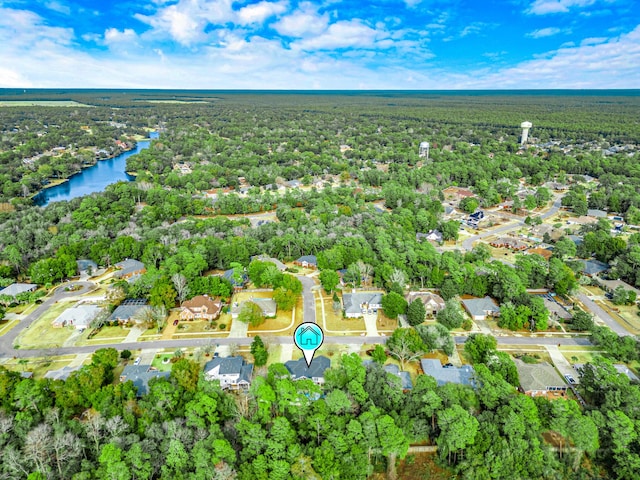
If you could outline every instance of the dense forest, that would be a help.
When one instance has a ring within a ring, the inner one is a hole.
[[[505,379],[509,372],[485,366],[496,362],[495,341],[489,337],[471,337],[464,349],[475,359],[479,389],[453,384],[438,386],[433,378],[422,374],[411,392],[403,393],[398,377],[386,373],[376,361],[364,364],[356,354],[336,358],[322,389],[310,380],[292,380],[282,364],[273,364],[256,379],[247,393],[225,393],[214,383],[201,378],[199,365],[184,357],[173,364],[170,378],[151,380],[149,393],[138,399],[132,382],[112,385],[113,371],[120,361],[114,348],[97,351],[91,363],[64,381],[25,379],[0,367],[0,459],[2,478],[57,479],[299,479],[365,479],[375,471],[386,471],[394,479],[396,459],[410,459],[409,443],[436,444],[439,463],[453,475],[468,479],[559,478],[637,478],[639,389],[603,359],[587,367],[580,389],[591,406],[584,413],[575,401],[536,399],[518,393]]]
[[[275,94],[184,92],[3,92],[1,100],[73,100],[91,107],[0,106],[0,184],[0,286],[24,280],[50,287],[76,274],[76,259],[88,258],[105,267],[130,257],[144,262],[148,271],[133,283],[120,282],[123,297],[148,299],[152,305],[171,308],[177,304],[176,274],[185,280],[190,296],[206,293],[228,297],[230,284],[202,276],[209,271],[245,267],[256,285],[261,264],[250,257],[264,253],[285,261],[316,254],[323,288],[331,293],[341,270],[348,285],[384,287],[384,310],[390,315],[425,316],[409,310],[402,297],[407,286],[437,288],[446,301],[464,294],[494,297],[504,308],[500,326],[514,330],[547,330],[549,313],[540,298],[525,294],[527,288],[548,288],[563,296],[590,282],[579,259],[597,259],[613,266],[607,274],[640,287],[640,232],[612,235],[612,224],[605,219],[579,229],[584,241],[578,246],[565,236],[552,240],[553,256],[517,255],[513,264],[494,260],[488,245],[478,244],[471,251],[440,250],[416,235],[438,229],[446,240],[457,240],[461,222],[444,217],[443,190],[452,184],[470,188],[475,195],[473,209],[515,199],[521,178],[531,191],[531,208],[548,206],[552,196],[546,182],[568,183],[562,205],[581,216],[591,207],[618,214],[630,224],[640,224],[640,96],[554,95],[451,95],[435,93]],[[66,382],[26,379],[4,369],[0,370],[0,468],[5,478],[365,479],[374,472],[387,470],[392,477],[397,458],[410,461],[409,444],[437,444],[439,465],[461,478],[637,478],[640,473],[638,389],[605,360],[588,367],[579,389],[587,403],[585,411],[575,401],[532,399],[516,392],[511,359],[481,336],[465,347],[476,366],[480,387],[439,386],[424,374],[408,393],[375,362],[364,366],[358,357],[335,358],[324,388],[291,379],[280,363],[260,372],[247,395],[226,393],[199,377],[199,367],[186,358],[174,364],[170,380],[155,380],[148,395],[137,400],[133,385],[113,382],[120,361],[116,351],[103,351]],[[93,147],[113,154],[148,128],[161,132],[150,148],[128,159],[127,170],[137,172],[136,182],[111,184],[104,192],[37,208],[29,197],[47,184],[96,161]],[[389,341],[389,352],[396,354],[410,343],[409,353],[452,349],[450,330],[463,326],[463,316],[450,301],[434,328],[399,329]],[[616,360],[638,360],[638,343],[634,337],[620,338],[576,309],[566,328],[592,332],[592,340]],[[520,150],[518,124],[531,120],[534,145]],[[418,144],[425,140],[432,144],[429,159],[418,157]],[[273,213],[271,220],[257,224],[243,214]],[[280,188],[297,179],[304,188]],[[65,147],[66,153],[48,155],[55,147]],[[176,164],[188,165],[190,174],[175,169]],[[279,288],[280,278],[262,283]]]

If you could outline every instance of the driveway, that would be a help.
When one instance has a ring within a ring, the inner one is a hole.
[[[296,276],[302,284],[303,288],[302,296],[303,294],[303,318],[304,322],[309,322],[316,323],[316,317],[315,298],[312,290],[316,285],[313,279],[302,275]]]
[[[633,334],[628,331],[604,310],[594,302],[586,295],[578,292],[577,297],[589,311],[599,318],[603,322],[613,331],[620,336],[632,336]]]
[[[82,295],[94,289],[96,284],[89,282],[72,282],[62,285],[54,290],[54,291],[48,298],[46,297],[41,305],[28,315],[17,325],[11,330],[4,335],[0,337],[0,354],[9,355],[13,350],[13,344],[22,331],[27,328],[42,315],[55,303],[60,300],[67,299]],[[79,285],[81,288],[75,291],[65,291],[65,287]]]

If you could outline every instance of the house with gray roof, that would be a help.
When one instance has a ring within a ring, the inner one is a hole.
[[[610,265],[600,261],[593,259],[587,260],[580,260],[584,267],[583,271],[582,273],[590,277],[601,273],[609,269]]]
[[[246,363],[243,357],[239,356],[234,356],[230,357],[216,357],[205,364],[204,373],[206,379],[211,381],[215,380],[219,381],[222,389],[238,390],[241,389],[245,390],[250,388],[253,370],[253,364]]]
[[[75,367],[66,366],[56,370],[50,370],[45,373],[44,378],[55,380],[60,380],[64,381],[68,379],[71,374],[72,373],[79,370],[83,366],[79,365]]]
[[[277,305],[275,301],[271,298],[253,298],[249,300],[259,306],[262,311],[263,316],[268,318],[276,316],[277,310]]]
[[[519,375],[521,391],[527,395],[533,397],[537,396],[560,395],[564,395],[568,387],[564,380],[551,364],[545,362],[533,364],[526,363],[519,359],[514,359],[515,364]]]
[[[331,363],[329,358],[324,356],[317,356],[313,358],[313,360],[308,368],[305,358],[301,358],[298,360],[291,360],[286,362],[285,366],[291,375],[293,380],[304,379],[310,379],[315,383],[319,385],[324,384],[324,372],[329,368]]]
[[[35,291],[37,289],[37,285],[33,284],[21,283],[14,283],[0,290],[0,295],[7,295],[15,298],[19,294]]]
[[[98,268],[97,263],[92,260],[88,259],[80,259],[76,261],[78,273],[81,274],[85,273],[87,274],[91,273],[95,273]]]
[[[294,264],[300,266],[304,268],[310,268],[314,269],[317,268],[317,257],[314,255],[304,255],[306,256],[302,256],[295,261],[294,260]]]
[[[240,272],[236,275],[234,268],[227,270],[223,273],[222,277],[228,280],[232,285],[235,291],[242,290],[248,281],[248,275],[244,272]]]
[[[597,209],[588,209],[587,214],[588,216],[598,218],[607,218],[609,214],[605,211]]]
[[[486,296],[482,298],[463,299],[462,303],[465,309],[474,320],[485,320],[488,316],[495,317],[499,316],[500,312],[500,308],[495,301],[490,296]]]
[[[636,374],[631,370],[630,370],[628,366],[624,364],[614,364],[612,365],[616,370],[617,372],[624,375],[628,377],[631,382],[640,382],[640,380]],[[582,376],[582,370],[585,364],[577,363],[572,366],[578,373],[579,376]]]
[[[146,272],[145,264],[137,260],[131,259],[127,259],[119,263],[118,261],[114,266],[119,270],[114,273],[114,277],[118,278],[129,279],[135,276],[138,276]]]
[[[78,330],[83,330],[89,327],[92,321],[95,319],[102,309],[97,305],[84,304],[86,305],[77,305],[62,312],[57,318],[53,320],[52,325],[54,328],[58,328],[66,326],[73,326]]]
[[[382,293],[378,292],[356,292],[352,293],[343,293],[343,307],[346,318],[358,318],[365,314],[375,314],[382,307],[381,303],[382,299]]]
[[[113,311],[108,321],[112,322],[117,321],[120,325],[124,324],[137,323],[137,318],[142,309],[150,308],[145,299],[126,299]]]
[[[261,255],[252,256],[250,261],[259,261],[271,263],[275,265],[280,271],[285,271],[287,267],[286,266],[286,265],[277,259],[270,257],[265,254],[261,254]]]
[[[149,381],[156,378],[169,378],[171,372],[167,371],[159,371],[149,365],[128,365],[123,370],[120,376],[120,382],[123,383],[127,381],[132,381],[137,390],[137,396],[140,397],[147,394],[149,391]]]
[[[393,364],[388,364],[383,367],[386,372],[391,375],[399,378],[401,382],[402,388],[405,392],[412,389],[413,385],[409,372],[404,371],[400,371],[400,369],[397,365]]]
[[[475,372],[472,366],[466,365],[459,367],[452,366],[444,367],[439,359],[423,359],[420,361],[422,369],[425,374],[433,377],[439,386],[449,383],[454,383],[471,386],[476,389]]]

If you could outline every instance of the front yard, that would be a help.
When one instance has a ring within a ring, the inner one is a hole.
[[[20,348],[51,348],[60,347],[77,331],[72,327],[68,327],[54,328],[51,323],[64,311],[75,304],[72,302],[59,302],[54,304],[37,320],[28,328],[23,331],[16,340],[15,344],[20,346]]]

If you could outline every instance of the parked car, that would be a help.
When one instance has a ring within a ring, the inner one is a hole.
[[[174,320],[173,325],[173,326],[177,326],[179,322],[179,321],[178,319]]]
[[[134,362],[134,366],[135,364],[136,366],[140,364],[141,360],[141,357],[137,357]]]
[[[570,384],[575,384],[577,383],[573,376],[569,374],[567,374],[566,373],[565,378]]]

